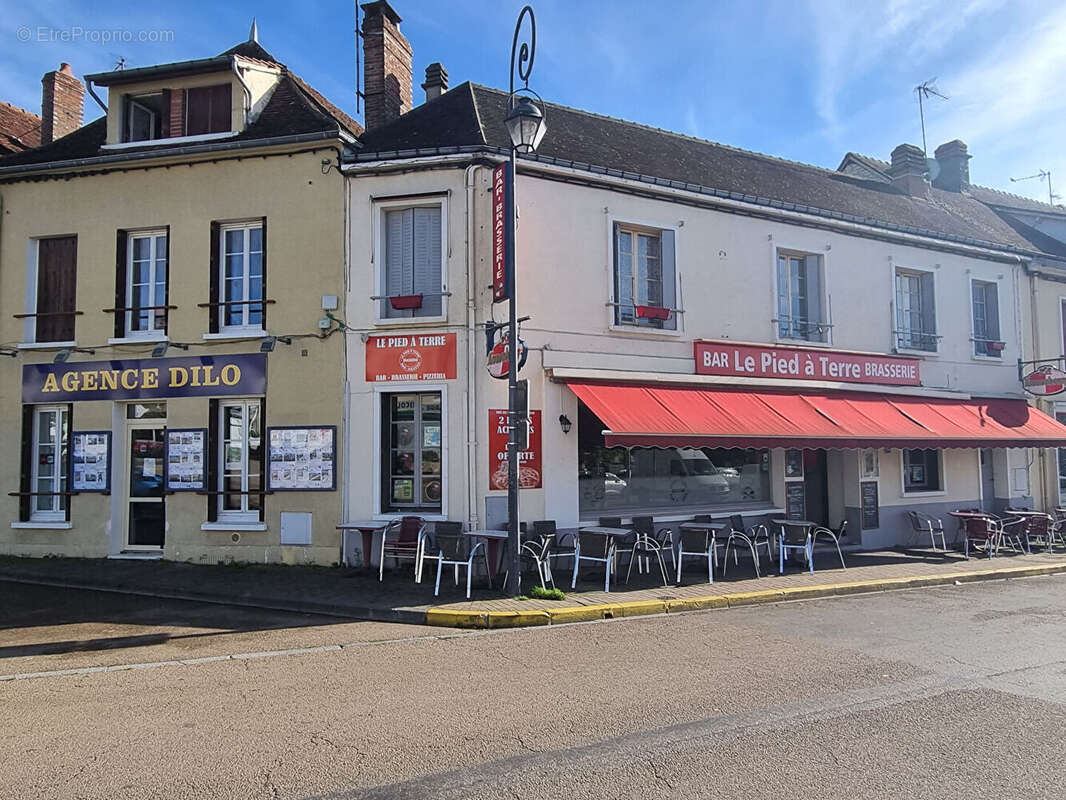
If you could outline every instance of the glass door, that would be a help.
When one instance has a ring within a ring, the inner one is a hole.
[[[127,484],[127,548],[131,550],[157,550],[163,548],[165,528],[164,470],[165,456],[165,425],[159,418],[165,414],[165,404],[160,408],[131,404],[127,415],[129,422],[127,429],[127,462],[129,466]]]
[[[391,510],[417,509],[427,511],[439,511],[442,506],[442,454],[443,450],[441,400],[440,392],[386,395],[386,423],[388,427],[384,439],[386,462],[386,480],[385,507]]]

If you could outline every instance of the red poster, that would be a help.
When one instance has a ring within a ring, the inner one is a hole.
[[[435,333],[431,334],[416,334],[371,336],[367,339],[365,352],[366,356],[365,381],[370,382],[448,380],[456,378],[456,333]]]
[[[507,447],[509,435],[507,409],[489,409],[489,424],[490,490],[506,490],[508,486]],[[529,449],[519,452],[519,485],[521,489],[542,488],[541,449],[541,412],[537,410],[530,410]]]
[[[493,169],[493,185],[492,189],[493,207],[493,302],[505,301],[508,295],[507,274],[507,243],[506,184],[507,164],[502,164]]]
[[[721,341],[697,341],[694,346],[695,374],[841,382],[907,386],[921,386],[920,361],[912,358],[884,355],[853,353],[822,349],[785,346],[767,346],[734,344]]]

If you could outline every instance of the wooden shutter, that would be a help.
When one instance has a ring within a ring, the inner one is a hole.
[[[231,99],[232,85],[228,83],[209,87],[210,101],[210,107],[208,124],[210,133],[218,133],[227,132],[232,129],[231,118],[232,114]]]
[[[186,91],[185,135],[198,135],[208,133],[210,106],[210,96],[204,88],[191,88]]]
[[[164,304],[168,307],[163,309],[164,329],[165,334],[169,333],[170,277],[171,266],[170,265],[170,243],[171,239],[170,234],[170,225],[165,226],[166,247],[165,248],[165,268],[164,293]]]
[[[820,256],[814,255],[807,255],[804,260],[806,276],[807,298],[807,319],[806,338],[817,341],[823,341],[824,337],[816,326],[823,322],[822,303],[822,261]]]
[[[441,207],[413,209],[412,230],[412,294],[431,295],[423,297],[422,308],[412,314],[418,316],[440,316],[442,309],[442,298],[439,294],[442,288]]]
[[[209,399],[208,436],[206,458],[206,468],[207,481],[206,485],[207,497],[207,521],[212,522],[217,521],[220,496],[214,493],[220,490],[218,469],[221,456],[219,450],[219,403],[217,399]]]
[[[36,317],[36,342],[62,342],[75,340],[74,325],[75,315],[77,236],[38,240],[37,290],[36,314],[44,316]]]
[[[186,91],[186,116],[185,135],[198,135],[231,131],[231,84],[227,83],[214,86],[191,88]]]
[[[985,294],[986,338],[998,342],[1001,338],[999,314],[998,293],[998,284],[992,282],[984,284]]]
[[[208,329],[210,333],[219,333],[219,322],[222,313],[221,307],[217,305],[220,300],[220,272],[221,268],[220,257],[220,223],[213,221],[210,228],[210,256],[209,263],[210,267],[209,280],[210,293],[208,310],[209,316]]]
[[[121,309],[127,306],[127,259],[128,237],[127,232],[123,230],[118,230],[116,236],[115,299],[114,304],[115,309]],[[114,336],[119,339],[125,335],[127,314],[121,310],[116,310],[114,316]]]
[[[20,479],[19,520],[25,522],[30,520],[33,498],[27,494],[32,491],[32,470],[34,406],[25,404],[22,408],[21,474]]]
[[[397,296],[411,293],[409,280],[405,280],[405,273],[409,271],[408,262],[405,258],[405,244],[407,253],[410,248],[410,240],[405,235],[405,222],[410,218],[411,210],[386,211],[385,220],[385,268],[384,294],[389,297]],[[383,301],[383,318],[409,315],[410,312],[394,310],[387,299]]]
[[[788,256],[778,252],[777,259],[777,311],[779,335],[788,333],[791,329],[788,323],[791,313],[791,307],[789,301],[790,274]]]
[[[171,114],[172,100],[172,90],[168,89],[162,89],[162,97],[160,117],[160,138],[167,138],[172,137],[171,128],[172,118]]]
[[[664,307],[670,309],[677,309],[676,278],[676,255],[675,232],[671,230],[662,230],[660,236],[661,242],[662,302]],[[677,330],[679,314],[671,310],[670,316],[662,322],[662,328],[672,330]]]
[[[261,259],[261,299],[266,300],[267,296],[267,217],[261,217],[261,248],[262,252]],[[267,306],[265,302],[260,306],[262,323],[262,329],[267,330]]]
[[[922,333],[930,335],[928,339],[924,338],[920,344],[924,348],[933,350],[937,349],[936,340],[933,336],[937,333],[934,281],[934,272],[924,272],[920,274],[921,293]]]

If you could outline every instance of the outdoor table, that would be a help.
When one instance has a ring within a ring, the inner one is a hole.
[[[383,533],[390,521],[377,521],[364,521],[348,522],[337,525],[337,529],[342,531],[342,562],[347,567],[347,535],[349,531],[359,531],[362,535],[362,555],[365,569],[371,567],[371,553],[374,533]]]
[[[509,535],[508,531],[485,529],[463,531],[463,535],[472,538],[478,538],[483,539],[487,542],[488,556],[488,566],[490,583],[494,584],[499,552],[500,543],[508,540]]]

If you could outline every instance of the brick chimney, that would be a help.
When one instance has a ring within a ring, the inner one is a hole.
[[[943,144],[935,149],[935,158],[939,166],[939,173],[933,184],[936,188],[957,193],[967,191],[970,185],[968,162],[971,157],[968,153],[967,145],[960,140],[956,139]]]
[[[364,12],[362,33],[363,37],[365,108],[364,125],[367,131],[373,130],[394,120],[412,108],[412,48],[399,29],[401,18],[386,0],[375,0],[361,5]]]
[[[927,194],[928,186],[925,176],[927,170],[925,153],[921,148],[910,144],[901,144],[891,152],[891,165],[888,171],[893,185],[912,196]]]
[[[425,92],[427,102],[435,99],[448,90],[448,75],[446,70],[440,62],[434,62],[427,67],[426,72],[426,81],[421,85]]]
[[[84,98],[85,89],[81,82],[73,76],[69,63],[63,62],[58,70],[47,73],[42,77],[42,104],[41,145],[46,145],[80,128],[83,120]]]

